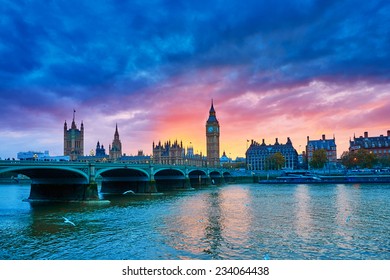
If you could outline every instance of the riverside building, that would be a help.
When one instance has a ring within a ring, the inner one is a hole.
[[[286,144],[280,144],[277,137],[274,145],[266,145],[264,138],[261,144],[251,139],[251,144],[246,153],[246,161],[247,169],[252,171],[256,171],[269,170],[275,168],[269,165],[269,157],[277,153],[281,153],[285,160],[285,165],[281,168],[288,169],[298,169],[298,154],[293,146],[291,141],[288,136]]]
[[[383,135],[370,137],[368,136],[368,132],[364,132],[364,136],[361,136],[357,138],[354,135],[353,140],[350,140],[350,144],[349,149],[350,152],[355,152],[360,149],[363,149],[368,151],[374,154],[379,157],[381,157],[390,156],[390,130],[387,130],[387,135],[385,136]]]
[[[329,165],[335,165],[337,162],[337,149],[335,137],[331,139],[326,139],[325,134],[323,134],[321,139],[317,140],[310,140],[308,135],[307,137],[306,154],[307,158],[307,162],[310,163],[313,157],[313,155],[314,151],[322,149],[326,151],[327,160]]]

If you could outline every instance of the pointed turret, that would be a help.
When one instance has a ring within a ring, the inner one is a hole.
[[[211,106],[209,112],[209,117],[207,121],[207,123],[218,123],[218,121],[216,117],[216,112],[213,105],[213,100],[211,100]]]
[[[74,109],[73,114],[73,118],[71,126],[71,129],[77,129],[75,122],[75,112],[76,112]]]
[[[119,136],[118,127],[116,123],[116,129],[114,135],[114,139],[119,139]]]
[[[215,110],[213,106],[213,98],[211,101],[211,107],[209,113],[215,115]]]
[[[118,126],[116,122],[116,127],[114,135],[114,139],[111,146],[110,145],[109,154],[110,159],[116,160],[122,156],[122,147],[121,142],[119,138]]]

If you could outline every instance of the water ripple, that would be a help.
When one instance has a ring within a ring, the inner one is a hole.
[[[111,204],[106,207],[86,207],[81,205],[53,204],[34,206],[20,200],[7,198],[14,195],[18,198],[28,196],[29,188],[16,186],[0,187],[0,235],[1,239],[0,259],[261,259],[265,260],[272,259],[390,259],[390,242],[388,238],[390,230],[390,185],[324,185],[320,186],[308,185],[234,185],[217,188],[210,188],[188,192],[174,192],[151,198],[110,196]],[[75,227],[64,223],[63,215],[75,223]]]

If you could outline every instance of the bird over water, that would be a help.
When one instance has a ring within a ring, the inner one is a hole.
[[[68,223],[74,226],[75,226],[75,224],[67,218],[65,217],[63,217],[65,223]]]

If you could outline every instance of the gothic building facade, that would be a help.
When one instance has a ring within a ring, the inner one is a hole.
[[[98,140],[95,151],[95,156],[98,157],[105,157],[107,156],[105,150],[103,143],[101,146],[99,141]]]
[[[119,138],[118,126],[116,124],[116,129],[114,134],[114,138],[112,144],[113,145],[109,145],[109,157],[111,160],[115,160],[119,159],[122,155],[122,146],[121,142]]]
[[[84,126],[82,121],[81,124],[80,129],[77,128],[75,121],[75,111],[74,109],[72,123],[70,129],[68,129],[66,120],[65,119],[64,128],[64,156],[69,156],[69,159],[73,161],[84,155]]]
[[[213,100],[211,103],[211,107],[209,111],[209,115],[208,119],[206,123],[206,133],[207,155],[207,160],[208,166],[213,167],[219,167],[220,165],[220,128],[219,123],[216,117],[216,112],[213,105]]]
[[[199,166],[206,166],[206,159],[202,155],[194,154],[192,146],[186,149],[184,148],[183,143],[176,140],[175,142],[167,141],[162,144],[161,141],[156,145],[153,141],[153,163],[156,164],[178,165]]]
[[[172,143],[168,141],[163,144],[162,145],[160,141],[156,146],[154,142],[153,143],[153,162],[157,164],[162,164],[175,165],[173,164],[181,165],[183,164],[183,160],[185,155],[185,150],[181,141],[179,144],[177,140]]]
[[[276,168],[269,162],[269,157],[279,152],[283,156],[285,160],[285,164],[281,168],[290,169],[298,169],[298,154],[293,146],[291,141],[288,136],[286,144],[280,144],[277,137],[274,145],[266,145],[264,138],[261,144],[253,140],[251,142],[250,146],[246,152],[246,162],[248,170],[257,171],[268,170]]]

